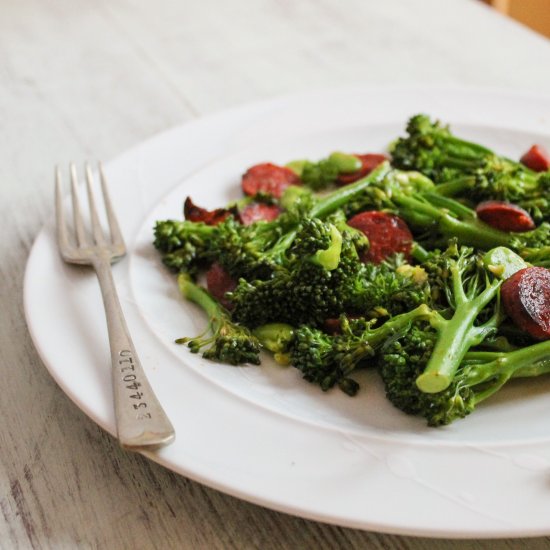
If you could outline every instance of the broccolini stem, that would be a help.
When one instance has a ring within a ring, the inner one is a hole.
[[[473,217],[468,213],[467,219],[457,219],[448,212],[449,208],[441,208],[429,202],[431,195],[426,196],[426,201],[420,200],[412,196],[396,195],[392,198],[399,208],[399,215],[407,221],[413,222],[419,219],[419,214],[425,214],[426,219],[431,219],[431,225],[436,225],[445,237],[456,237],[461,244],[487,249],[499,246],[510,246],[514,236],[510,234],[493,228]]]
[[[437,314],[425,304],[421,304],[420,306],[408,312],[400,314],[386,321],[381,327],[365,332],[364,338],[374,350],[394,334],[402,330],[416,320],[429,320]]]
[[[527,365],[519,368],[512,373],[512,378],[522,378],[535,377],[544,374],[550,373],[550,358],[548,359],[542,360],[536,363]]]
[[[468,218],[474,219],[478,218],[475,211],[459,202],[451,198],[446,197],[436,193],[426,192],[422,196],[431,204],[441,209],[445,209],[463,220]]]
[[[415,241],[412,245],[411,251],[411,255],[416,262],[422,263],[428,260],[431,254],[423,247]]]
[[[518,373],[518,376],[525,376],[532,368],[534,372],[541,368],[544,373],[549,366],[545,364],[550,361],[550,339],[546,341],[531,345],[505,354],[505,357],[500,359],[502,366],[512,374]]]
[[[218,302],[203,288],[195,284],[187,274],[183,273],[178,276],[178,286],[182,295],[189,300],[200,306],[206,313],[214,330],[219,320],[221,312],[225,313],[225,310],[222,305]]]
[[[484,351],[468,351],[464,357],[464,362],[471,363],[487,363],[495,360],[505,355],[506,352]]]
[[[488,398],[496,392],[511,378],[521,378],[534,377],[544,374],[550,373],[550,340],[507,353],[501,353],[492,361],[471,367],[468,377],[468,385],[472,385],[487,383],[487,387],[476,392],[475,400],[476,404]]]
[[[198,337],[190,338],[185,337],[177,339],[177,343],[187,344],[192,353],[197,353],[203,349],[202,356],[206,359],[233,365],[238,365],[247,363],[260,364],[260,342],[247,327],[233,323],[227,310],[216,301],[208,292],[192,282],[188,275],[182,273],[178,278],[178,284],[181,292],[184,297],[194,302],[207,313],[209,320],[209,327],[212,333],[210,337],[204,337],[204,333]]]
[[[390,166],[388,162],[384,162],[380,165],[368,175],[354,183],[340,188],[327,195],[323,198],[314,206],[310,212],[311,217],[322,218],[333,212],[348,202],[354,199],[358,196],[373,182],[383,180],[390,170]]]
[[[483,159],[475,156],[462,158],[461,156],[450,155],[442,155],[441,159],[445,166],[451,168],[455,168],[465,170],[478,168],[482,166],[484,161]]]
[[[493,326],[484,326],[474,327],[473,323],[483,309],[497,293],[502,281],[495,281],[486,287],[484,291],[475,298],[468,301],[457,301],[455,312],[452,318],[448,320],[438,320],[436,330],[440,333],[424,372],[416,380],[417,388],[426,393],[436,393],[444,390],[449,386],[467,351],[472,347],[479,344],[486,337],[488,329]],[[493,318],[489,321],[489,325],[497,324],[497,319]]]
[[[446,146],[448,146],[445,148],[455,156],[462,158],[481,159],[494,155],[493,151],[479,144],[462,139],[452,135],[448,135],[444,138]]]
[[[473,176],[465,176],[440,184],[436,185],[434,192],[442,196],[451,197],[473,188],[476,183],[476,178]]]

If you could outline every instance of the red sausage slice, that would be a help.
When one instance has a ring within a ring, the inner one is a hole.
[[[501,290],[501,299],[506,312],[518,327],[538,340],[545,340],[550,338],[550,270],[542,267],[527,267],[517,272],[503,283]]]
[[[237,285],[237,281],[230,276],[220,264],[214,263],[207,272],[206,275],[207,288],[211,295],[219,301],[225,308],[230,310],[233,308],[233,304],[225,297],[225,294],[234,290]]]
[[[296,185],[300,183],[299,176],[289,168],[284,167],[269,163],[263,163],[250,167],[243,176],[241,184],[243,191],[246,195],[253,196],[260,192],[267,193],[279,199],[288,185]]]
[[[521,157],[520,162],[532,170],[538,172],[546,171],[550,170],[550,156],[542,146],[535,144]]]
[[[195,205],[190,197],[187,197],[184,204],[184,215],[185,219],[194,222],[203,222],[208,225],[217,225],[226,219],[231,213],[228,209],[221,208],[210,211],[204,208]]]
[[[502,231],[523,232],[531,230],[535,228],[535,224],[528,212],[516,205],[501,201],[486,201],[479,204],[476,209],[476,213],[481,220],[493,227]]]
[[[377,211],[367,211],[356,215],[348,221],[348,225],[362,231],[368,238],[370,243],[370,247],[368,251],[364,253],[361,259],[365,262],[380,263],[385,259],[395,253],[403,253],[409,260],[413,240],[413,236],[405,222],[397,216],[383,212]]]
[[[259,203],[250,203],[239,213],[239,219],[243,225],[249,225],[258,221],[273,221],[279,216],[280,210],[278,206]]]
[[[374,170],[377,166],[388,159],[387,155],[379,154],[354,154],[353,156],[357,157],[361,161],[362,165],[358,171],[351,173],[338,175],[337,185],[346,185],[354,182],[364,177]]]

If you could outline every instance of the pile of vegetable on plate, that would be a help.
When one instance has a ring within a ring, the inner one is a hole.
[[[268,162],[250,167],[241,179],[244,198],[217,210],[207,210],[186,199],[183,220],[165,220],[156,223],[154,243],[165,265],[177,273],[181,294],[204,309],[210,321],[207,334],[177,340],[206,358],[227,364],[259,363],[261,349],[271,352],[278,363],[298,368],[306,380],[328,390],[336,386],[352,397],[360,390],[353,371],[362,368],[375,368],[382,378],[388,399],[405,413],[423,416],[431,426],[444,425],[467,415],[512,378],[535,377],[550,371],[550,158],[539,145],[534,145],[516,162],[486,148],[454,136],[448,127],[418,114],[409,120],[405,135],[390,145],[390,155],[333,153],[320,161],[299,160],[282,167]],[[197,281],[205,273],[206,289]]]

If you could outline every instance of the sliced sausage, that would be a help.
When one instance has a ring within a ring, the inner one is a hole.
[[[348,221],[348,225],[361,231],[366,235],[369,240],[370,246],[368,251],[364,252],[361,259],[365,262],[380,263],[388,257],[396,253],[403,253],[407,259],[409,259],[413,241],[413,236],[405,221],[395,215],[377,211],[367,211],[356,215]]]
[[[185,219],[194,222],[202,222],[208,225],[216,225],[224,221],[227,217],[231,215],[230,211],[224,208],[221,208],[210,211],[194,204],[191,198],[187,197],[184,204],[184,215]]]
[[[218,263],[214,263],[207,272],[206,275],[207,288],[211,295],[219,301],[226,309],[230,310],[233,308],[233,304],[225,297],[226,293],[234,290],[237,285],[237,281],[231,277],[229,273]]]
[[[535,144],[521,157],[520,162],[532,170],[538,172],[546,171],[550,170],[550,156],[547,152],[542,146]]]
[[[550,338],[550,270],[542,267],[527,267],[517,272],[504,282],[501,288],[501,296],[503,307],[516,326],[537,339],[544,340]]]
[[[362,166],[358,171],[345,174],[340,174],[337,179],[337,184],[342,186],[352,183],[364,177],[374,170],[380,164],[389,158],[383,154],[354,154],[361,162]]]
[[[296,185],[300,183],[300,178],[295,172],[288,168],[269,163],[263,163],[250,167],[241,179],[242,190],[246,195],[253,196],[260,192],[267,193],[279,199],[288,185]]]
[[[513,232],[523,232],[531,230],[535,228],[535,223],[527,211],[516,205],[502,201],[484,201],[477,206],[476,211],[478,218],[494,228],[504,231]]]
[[[239,218],[242,224],[249,225],[258,221],[273,221],[280,215],[280,208],[275,205],[269,205],[261,203],[251,203],[244,207],[239,213]]]

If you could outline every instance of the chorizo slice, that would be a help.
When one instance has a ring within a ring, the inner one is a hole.
[[[389,159],[385,154],[378,154],[370,153],[368,154],[354,154],[361,162],[361,168],[355,172],[344,174],[340,174],[337,179],[337,184],[341,186],[352,183],[366,176],[382,163]]]
[[[226,293],[234,290],[238,283],[220,264],[215,262],[206,273],[206,278],[207,288],[211,295],[219,301],[226,309],[231,310],[233,306],[232,302],[226,298]]]
[[[244,207],[239,213],[239,219],[243,225],[249,225],[258,221],[273,221],[278,217],[281,211],[279,207],[275,205],[271,205],[260,203],[251,203]]]
[[[550,170],[550,156],[546,150],[541,146],[535,143],[529,150],[522,155],[520,162],[535,172],[541,172]]]
[[[501,298],[504,309],[516,326],[536,339],[543,340],[550,338],[550,270],[542,267],[527,267],[515,273],[502,284],[501,291]]]
[[[184,215],[185,219],[194,222],[202,222],[208,225],[217,225],[223,221],[232,214],[230,210],[224,208],[220,208],[210,211],[194,204],[191,198],[187,197],[184,204]]]
[[[348,225],[362,231],[368,238],[370,245],[369,249],[362,254],[362,261],[374,263],[378,264],[390,256],[396,253],[403,253],[407,259],[410,259],[411,250],[413,242],[413,237],[411,232],[405,221],[395,215],[378,211],[367,211],[357,214],[348,221]]]
[[[242,177],[241,185],[243,191],[246,195],[253,196],[261,192],[271,195],[276,198],[280,198],[288,185],[300,185],[300,179],[298,175],[289,168],[269,163],[262,163],[251,167],[246,172]]]
[[[515,232],[523,232],[531,230],[535,228],[535,224],[529,213],[520,207],[514,204],[502,201],[491,200],[482,202],[476,207],[476,212],[479,219],[491,226],[502,231]]]

